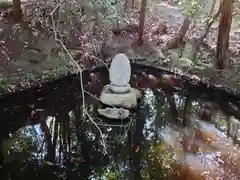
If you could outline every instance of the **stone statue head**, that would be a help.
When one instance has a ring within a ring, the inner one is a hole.
[[[109,73],[111,84],[111,85],[118,86],[126,86],[129,84],[131,73],[131,69],[130,62],[127,56],[123,53],[118,53],[113,59],[110,68]]]

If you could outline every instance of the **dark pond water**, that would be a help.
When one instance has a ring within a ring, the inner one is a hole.
[[[232,113],[226,108],[222,110],[223,104],[230,104],[227,102],[217,103],[213,97],[209,97],[204,91],[200,92],[196,89],[191,89],[192,93],[187,89],[177,89],[167,86],[154,83],[152,78],[141,78],[143,69],[133,69],[131,85],[141,90],[143,97],[139,100],[138,107],[132,111],[129,119],[121,121],[108,121],[99,117],[96,109],[101,105],[98,98],[102,88],[109,81],[106,70],[95,72],[84,78],[85,96],[85,106],[82,105],[82,95],[78,76],[68,76],[38,88],[34,88],[6,96],[0,99],[1,113],[0,131],[1,139],[0,164],[0,179],[16,180],[21,179],[53,179],[84,180],[88,179],[97,180],[137,180],[182,179],[186,180],[203,179],[238,179],[240,174],[240,156],[237,139],[228,137],[229,131],[228,120]]]

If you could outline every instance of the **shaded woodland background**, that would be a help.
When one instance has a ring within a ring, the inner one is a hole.
[[[16,82],[28,86],[36,81],[63,73],[69,70],[76,71],[76,61],[82,67],[92,67],[108,61],[117,53],[124,52],[129,58],[136,59],[140,62],[157,66],[161,66],[197,75],[216,83],[223,84],[238,88],[239,56],[239,6],[239,1],[219,0],[204,1],[196,0],[163,1],[157,0],[133,0],[117,1],[112,0],[86,1],[78,0],[64,1],[54,0],[27,1],[15,0],[11,1],[1,1],[0,5],[1,17],[0,25],[1,29],[0,36],[1,60],[0,58],[1,89],[10,91],[14,89]]]

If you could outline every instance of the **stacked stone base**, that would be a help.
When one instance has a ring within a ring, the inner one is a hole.
[[[129,110],[127,109],[131,109],[137,107],[137,101],[141,96],[141,92],[136,89],[130,87],[129,90],[129,91],[122,93],[117,93],[112,91],[111,85],[106,85],[103,90],[100,96],[100,100],[101,102],[102,103],[109,106],[109,108],[104,109],[100,109],[98,110],[99,114],[108,118],[115,119],[124,119],[128,117],[129,115]]]

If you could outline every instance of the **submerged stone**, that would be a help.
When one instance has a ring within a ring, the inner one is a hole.
[[[103,90],[100,97],[101,102],[104,104],[112,106],[116,106],[128,108],[133,108],[137,106],[137,98],[138,100],[141,96],[141,94],[139,90],[132,88],[130,88],[130,91],[125,93],[115,93],[111,90],[110,85],[106,85]]]
[[[240,141],[240,129],[238,129],[236,134],[236,138],[239,143]]]
[[[117,54],[112,61],[109,71],[109,76],[111,83],[111,90],[117,93],[122,93],[126,92],[130,90],[130,86],[129,84],[131,73],[131,69],[130,62],[128,58],[125,54],[122,53],[118,54]]]
[[[107,108],[105,109],[98,109],[98,113],[101,115],[111,119],[126,119],[129,115],[129,110],[121,108]]]

